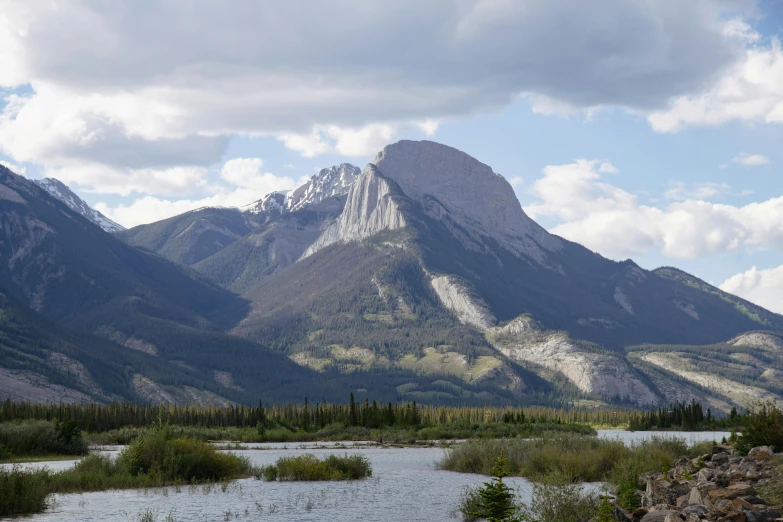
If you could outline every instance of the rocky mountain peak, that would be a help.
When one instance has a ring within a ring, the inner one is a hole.
[[[542,262],[546,257],[546,250],[558,250],[561,246],[561,241],[547,232],[525,214],[511,186],[504,177],[494,172],[491,168],[467,154],[452,147],[429,141],[412,141],[404,140],[387,146],[377,154],[373,162],[384,176],[395,182],[408,197],[421,204],[427,213],[437,216],[447,214],[461,226],[465,227],[475,234],[492,237],[514,252],[527,255]]]
[[[293,212],[313,206],[330,197],[339,197],[347,194],[353,184],[361,173],[361,169],[348,163],[338,165],[322,169],[294,190],[272,193],[246,207],[250,213],[280,213]]]
[[[81,215],[107,232],[112,233],[121,231],[126,229],[124,227],[111,220],[98,211],[92,208],[66,185],[60,181],[54,178],[46,178],[41,180],[32,180],[39,186],[45,190],[52,196],[65,204],[71,209]]]

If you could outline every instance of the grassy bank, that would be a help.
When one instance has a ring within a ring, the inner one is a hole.
[[[307,431],[290,427],[279,426],[273,429],[261,429],[248,427],[206,428],[191,426],[172,426],[172,432],[178,437],[185,437],[205,441],[225,441],[253,443],[270,442],[288,443],[326,441],[360,441],[369,440],[392,443],[411,443],[417,441],[506,438],[511,437],[529,437],[552,431],[571,433],[594,434],[594,430],[588,426],[577,424],[528,423],[516,424],[499,422],[449,425],[425,425],[409,428],[385,428],[371,429],[334,423],[316,431]],[[93,444],[128,444],[136,438],[151,432],[151,428],[124,428],[100,433],[86,433],[86,439]]]
[[[507,470],[510,475],[522,476],[535,480],[542,480],[548,475],[557,473],[573,482],[604,480],[621,465],[629,461],[643,461],[653,469],[669,469],[674,461],[681,456],[704,450],[688,447],[682,440],[670,438],[653,438],[628,447],[620,441],[577,434],[549,433],[530,439],[472,440],[449,449],[439,465],[441,469],[461,472],[489,474],[498,455],[502,454],[508,459]]]
[[[113,460],[101,455],[88,455],[71,469],[55,473],[44,470],[24,471],[17,468],[0,472],[0,516],[39,512],[45,508],[47,494],[94,491],[114,489],[146,488],[223,481],[252,475],[252,470],[248,460],[231,454],[218,452],[212,445],[202,441],[176,437],[168,429],[160,429],[137,438]]]
[[[357,480],[372,476],[372,469],[368,459],[362,455],[348,455],[342,456],[330,455],[323,458],[319,458],[311,454],[306,454],[293,457],[285,457],[278,459],[275,465],[267,466],[259,470],[259,475],[268,481],[278,480],[283,481],[324,481]]]

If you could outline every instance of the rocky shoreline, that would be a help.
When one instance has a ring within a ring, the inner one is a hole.
[[[642,507],[629,513],[618,506],[613,517],[619,522],[698,522],[703,520],[721,522],[756,522],[783,521],[783,506],[774,506],[758,495],[758,489],[782,479],[776,477],[773,450],[765,446],[752,449],[744,458],[731,445],[715,445],[711,453],[695,458],[682,457],[668,473],[650,472],[639,476],[639,484],[645,487],[645,491],[639,491]]]

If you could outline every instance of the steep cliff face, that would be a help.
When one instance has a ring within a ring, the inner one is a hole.
[[[529,365],[532,370],[538,367],[561,374],[581,391],[587,394],[608,399],[625,399],[644,406],[658,404],[661,400],[640,378],[622,355],[610,352],[591,344],[573,340],[565,332],[554,332],[545,330],[529,316],[521,316],[503,327],[493,328],[487,331],[487,337],[494,347],[511,359]]]
[[[445,214],[458,226],[465,229],[472,240],[481,242],[483,237],[493,238],[501,245],[518,254],[528,256],[542,263],[546,262],[547,252],[559,250],[562,245],[561,240],[547,232],[525,214],[509,183],[500,175],[493,172],[491,168],[457,149],[428,141],[401,141],[386,147],[377,154],[373,162],[384,176],[394,181],[409,198],[421,204],[428,214],[443,219]]]
[[[340,242],[348,242],[362,240],[384,231],[401,229],[406,226],[406,218],[400,208],[400,200],[403,196],[396,187],[381,175],[375,165],[369,163],[357,181],[351,186],[345,206],[341,214],[305,252],[303,257],[307,257],[327,246]]]

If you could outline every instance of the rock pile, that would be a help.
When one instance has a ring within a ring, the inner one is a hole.
[[[754,522],[783,521],[783,506],[770,506],[766,500],[758,496],[756,489],[776,480],[770,460],[773,455],[772,449],[766,446],[752,449],[746,457],[742,457],[730,445],[718,445],[713,448],[712,453],[693,459],[682,457],[668,473],[652,472],[640,476],[640,485],[645,483],[646,489],[640,492],[642,507],[630,514],[618,508],[614,516],[618,521],[631,522],[698,522],[703,520],[721,522]]]

